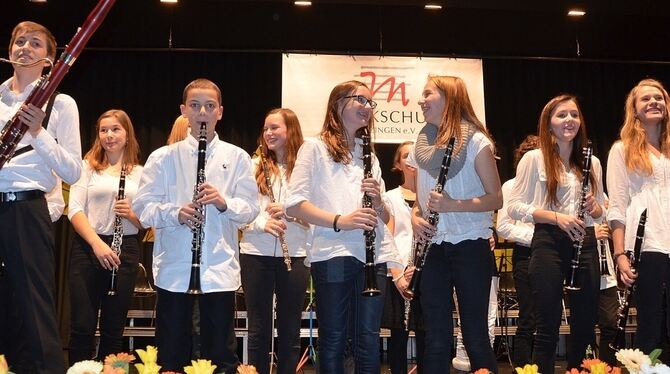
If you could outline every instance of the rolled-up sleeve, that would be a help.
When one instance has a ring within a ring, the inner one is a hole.
[[[533,152],[528,152],[520,161],[517,170],[514,185],[511,192],[507,212],[512,219],[524,222],[534,223],[533,213],[537,208],[532,204],[535,186],[537,182],[538,168],[536,158],[532,156]]]

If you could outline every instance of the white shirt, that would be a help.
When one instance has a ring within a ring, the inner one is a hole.
[[[527,247],[530,247],[534,231],[534,225],[530,223],[514,220],[509,216],[507,211],[512,189],[516,178],[512,178],[504,183],[502,186],[503,200],[503,207],[498,211],[497,222],[497,231],[500,236],[505,239]]]
[[[546,201],[547,191],[547,180],[543,158],[540,148],[528,152],[523,156],[518,165],[514,185],[509,199],[508,214],[513,219],[534,224],[533,214],[535,210],[542,209],[570,215],[576,218],[581,195],[582,182],[573,171],[561,173],[563,180],[558,183],[556,194],[559,206],[552,206]],[[600,162],[597,157],[592,156],[592,170],[597,186],[597,192],[594,197],[599,205],[604,206],[604,198],[602,180],[602,170]],[[585,227],[591,227],[595,223],[591,215],[585,214]]]
[[[69,95],[59,94],[55,100],[46,131],[40,131],[35,139],[28,131],[18,145],[16,150],[32,144],[34,150],[24,153],[9,160],[0,171],[0,192],[35,190],[40,190],[46,192],[52,191],[58,182],[57,176],[71,185],[79,179],[81,171],[81,149],[78,108],[75,102]],[[0,124],[6,124],[17,112],[34,87],[36,82],[30,83],[21,94],[14,93],[10,88],[12,77],[0,85]]]
[[[46,199],[50,217],[52,222],[56,222],[62,215],[64,211],[65,205],[63,194],[62,183],[60,179],[58,179],[54,188],[49,192],[45,196],[45,200]]]
[[[118,191],[120,176],[113,176],[103,171],[97,172],[91,168],[88,162],[85,160],[81,178],[70,188],[68,217],[70,221],[76,213],[81,212],[86,216],[92,229],[99,235],[113,235],[116,214],[112,211],[118,195]],[[132,204],[137,193],[143,166],[135,165],[131,173],[126,175],[124,196]],[[122,219],[123,235],[136,235],[139,230],[136,226],[126,219]]]
[[[492,211],[484,212],[456,212],[440,213],[436,232],[430,243],[437,243],[446,242],[455,244],[465,240],[488,239],[492,234],[490,229],[493,225]],[[470,199],[481,196],[486,193],[474,165],[476,156],[485,148],[493,146],[490,141],[482,132],[476,132],[469,141],[466,148],[467,156],[463,167],[458,174],[447,180],[443,189],[453,199]],[[417,199],[424,214],[428,212],[427,205],[429,194],[435,187],[437,179],[433,177],[425,169],[419,168],[415,158],[415,152],[410,152],[406,163],[417,168]]]
[[[299,151],[289,186],[288,196],[285,202],[286,209],[303,201],[308,201],[320,209],[337,214],[346,215],[361,207],[363,194],[361,188],[363,177],[362,142],[357,138],[351,162],[347,165],[332,160],[323,141],[319,139],[309,139],[304,142]],[[337,257],[352,256],[365,263],[365,246],[364,233],[362,229],[334,231],[332,227],[313,226],[311,235],[312,239],[311,249],[308,253],[308,262],[324,261]],[[402,268],[395,245],[386,225],[379,218],[376,228],[375,263],[387,263],[388,267]],[[372,176],[379,181],[381,192],[385,191],[384,182],[381,177],[381,172],[377,158],[373,154],[372,161]]]
[[[413,247],[413,230],[411,222],[411,208],[404,198],[400,186],[387,192],[385,196],[388,202],[388,207],[394,217],[394,231],[393,235],[400,259],[403,266],[407,266]]]
[[[259,193],[258,196],[260,204],[260,212],[253,222],[245,227],[240,245],[240,253],[246,254],[279,257],[283,256],[279,239],[264,231],[265,226],[270,217],[265,209],[270,202],[270,198]],[[307,248],[308,228],[300,224],[283,220],[287,227],[284,237],[291,257],[305,257]],[[273,194],[277,202],[280,203],[286,199],[286,190],[288,186],[288,182],[286,179],[285,166],[279,165],[281,177],[272,176],[272,186]],[[256,170],[260,163],[259,157],[252,159],[252,170]]]
[[[659,158],[649,152],[650,160],[653,168],[652,175],[648,176],[628,169],[625,163],[624,147],[622,142],[617,142],[612,147],[609,154],[607,172],[607,183],[610,200],[607,220],[620,222],[626,226],[625,235],[625,250],[633,250],[640,216],[643,210],[647,208],[647,217],[642,247],[642,251],[659,252],[670,255],[670,160],[663,155]]]
[[[185,140],[160,148],[152,153],[144,167],[138,192],[133,204],[133,208],[144,227],[152,226],[155,230],[155,237],[153,257],[153,270],[156,286],[172,292],[186,292],[191,271],[192,245],[192,233],[189,227],[178,222],[178,214],[180,209],[192,201],[196,177],[198,141],[190,134]],[[238,242],[238,228],[252,221],[259,211],[257,199],[258,190],[252,173],[250,156],[243,150],[216,137],[207,145],[205,174],[207,182],[217,188],[226,201],[227,209],[222,213],[212,204],[206,206],[206,216],[204,241],[202,246],[201,285],[203,292],[235,291],[240,285],[240,268],[237,254]]]

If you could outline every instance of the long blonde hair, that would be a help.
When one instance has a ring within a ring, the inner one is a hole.
[[[99,134],[101,121],[106,118],[115,118],[126,132],[126,144],[124,149],[122,162],[126,166],[128,175],[131,172],[133,167],[139,163],[139,146],[131,120],[125,111],[118,109],[110,109],[100,115],[96,123],[95,139],[91,148],[83,158],[88,162],[91,168],[97,172],[99,172],[110,166],[104,149],[101,144]]]
[[[167,145],[170,145],[184,139],[188,136],[190,128],[189,120],[185,117],[183,115],[179,115],[175,120],[172,126],[171,131],[167,140]]]
[[[325,144],[329,154],[334,161],[345,164],[351,163],[351,156],[347,145],[355,139],[348,139],[347,134],[344,128],[341,116],[344,105],[341,105],[340,100],[347,96],[353,95],[356,90],[362,86],[369,89],[363,82],[352,80],[335,85],[330,94],[327,106],[327,111],[323,126],[320,135]],[[374,116],[370,116],[367,127],[370,135],[374,134]],[[363,129],[361,128],[356,133],[356,138],[362,134]]]
[[[495,144],[490,134],[484,125],[477,117],[472,106],[465,83],[461,78],[452,76],[429,76],[428,81],[433,83],[441,93],[445,100],[445,105],[439,126],[435,144],[438,145],[443,145],[447,144],[449,138],[454,137],[461,140],[461,128],[460,124],[464,121],[474,126],[489,139],[492,145],[492,149],[495,155]],[[463,144],[458,144],[453,154],[458,154],[461,147],[466,146]]]
[[[624,146],[625,162],[628,169],[637,171],[650,176],[652,172],[652,165],[647,150],[646,131],[637,116],[635,105],[639,92],[642,87],[653,87],[660,90],[664,98],[666,106],[664,116],[660,124],[660,152],[670,158],[670,121],[668,113],[667,105],[670,105],[670,100],[668,93],[659,81],[652,79],[644,79],[637,84],[629,93],[626,99],[625,106],[625,116],[623,125],[620,132],[620,137]]]

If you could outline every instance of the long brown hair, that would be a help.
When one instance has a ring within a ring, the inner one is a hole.
[[[626,165],[628,169],[635,170],[647,175],[651,175],[652,171],[652,165],[647,150],[646,131],[637,116],[635,105],[640,89],[644,87],[653,87],[659,89],[664,98],[666,107],[663,119],[660,124],[660,150],[666,157],[670,157],[670,122],[667,105],[670,105],[670,99],[667,92],[661,83],[653,79],[644,79],[637,84],[629,93],[626,99],[625,106],[625,116],[623,125],[620,132],[620,137],[624,147]]]
[[[441,93],[445,100],[445,106],[441,118],[436,139],[436,145],[443,145],[447,144],[449,138],[454,137],[461,140],[461,122],[465,121],[473,125],[491,141],[494,155],[495,153],[495,144],[490,134],[484,125],[477,117],[472,106],[465,83],[461,78],[452,76],[429,76],[428,81],[433,83]],[[453,153],[457,155],[461,148],[464,144],[459,143]]]
[[[291,109],[285,108],[277,108],[269,111],[264,118],[268,117],[275,114],[280,114],[284,120],[287,130],[285,159],[286,167],[286,179],[289,180],[296,161],[298,151],[303,142],[303,137],[298,117]],[[259,137],[259,142],[263,147],[268,168],[271,174],[276,176],[280,176],[280,171],[278,167],[278,160],[275,152],[269,149],[263,135],[263,128]],[[266,184],[261,163],[259,162],[255,172],[255,177],[260,193],[269,197],[269,191]]]
[[[139,163],[139,145],[135,136],[134,128],[130,119],[125,111],[118,109],[110,109],[105,112],[97,119],[95,137],[92,147],[86,154],[84,158],[89,164],[91,168],[97,172],[101,171],[108,167],[109,163],[104,149],[101,144],[99,134],[101,121],[106,118],[115,118],[126,132],[126,144],[124,149],[122,162],[126,166],[128,175],[131,172],[133,167]]]
[[[415,141],[405,141],[398,145],[398,146],[395,151],[393,159],[393,165],[391,169],[391,171],[400,173],[401,179],[401,184],[405,184],[405,176],[403,170],[397,168],[396,165],[400,162],[401,156],[401,151],[404,146],[409,145],[413,145]]]
[[[555,207],[559,204],[557,197],[557,191],[561,178],[563,166],[560,156],[557,142],[551,130],[551,118],[555,110],[560,104],[571,101],[576,105],[579,113],[580,125],[577,133],[575,137],[572,141],[572,147],[569,158],[569,169],[575,172],[581,180],[583,163],[582,149],[587,145],[587,136],[584,118],[580,106],[576,97],[568,94],[562,94],[551,99],[544,107],[541,113],[538,123],[539,146],[543,155],[545,170],[547,181],[547,193],[546,202]],[[590,179],[592,191],[597,191],[597,187],[594,172],[590,172]]]
[[[353,95],[356,90],[362,86],[369,89],[367,85],[359,81],[353,80],[337,84],[331,91],[328,102],[326,115],[322,129],[319,135],[323,140],[332,159],[336,162],[347,164],[351,161],[351,156],[347,145],[355,139],[348,139],[346,131],[344,129],[341,116],[344,106],[340,101],[346,96]],[[374,116],[370,116],[367,127],[370,135],[374,134]],[[360,128],[356,133],[356,137],[360,137],[364,129]]]

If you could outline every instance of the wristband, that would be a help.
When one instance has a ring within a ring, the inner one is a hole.
[[[399,280],[404,277],[404,273],[401,273],[400,275],[394,278],[392,278],[393,283],[395,283]]]
[[[335,232],[339,232],[342,230],[337,227],[337,225],[338,220],[341,216],[340,214],[336,214],[333,221],[333,229]]]

